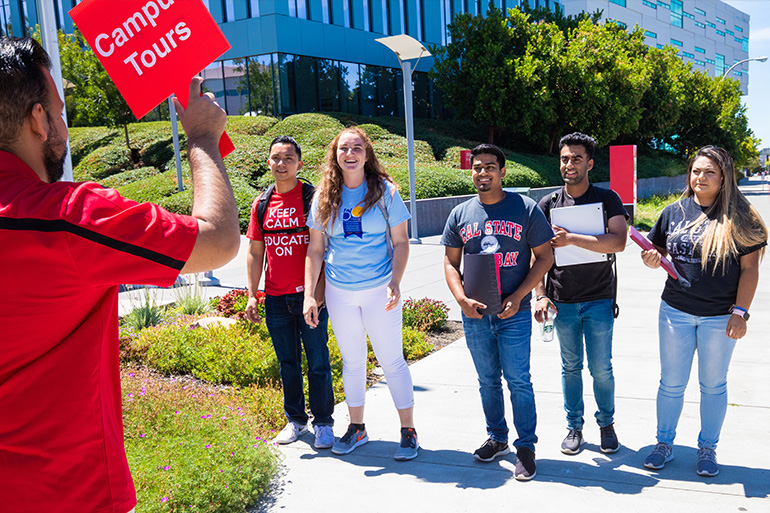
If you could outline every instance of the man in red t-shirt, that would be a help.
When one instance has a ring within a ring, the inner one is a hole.
[[[246,314],[251,321],[259,322],[256,293],[265,267],[265,320],[279,362],[284,395],[284,409],[289,422],[273,441],[282,444],[291,443],[308,430],[307,425],[309,417],[305,409],[302,368],[302,346],[307,357],[309,397],[315,435],[315,449],[331,448],[334,442],[332,416],[334,405],[331,372],[329,361],[327,328],[328,316],[325,306],[319,310],[319,327],[311,327],[305,322],[303,314],[304,286],[304,266],[309,237],[309,233],[306,223],[309,206],[302,198],[309,198],[314,187],[297,179],[297,172],[302,168],[301,149],[291,136],[279,136],[272,141],[269,152],[268,165],[275,179],[275,185],[254,200],[247,236],[250,240],[247,262],[249,297]],[[270,197],[265,201],[260,212],[260,201],[265,195]]]
[[[5,272],[0,284],[0,508],[5,513],[38,511],[126,513],[134,509],[137,500],[124,450],[118,348],[118,285],[125,282],[169,286],[181,272],[197,272],[219,267],[234,257],[240,245],[236,205],[217,145],[227,120],[210,93],[199,97],[201,78],[191,80],[189,104],[185,110],[175,101],[180,120],[188,136],[188,148],[194,188],[194,203],[192,216],[174,215],[153,204],[138,204],[94,183],[61,182],[68,132],[62,117],[64,106],[49,72],[50,58],[32,38],[0,38],[0,198],[0,266]]]

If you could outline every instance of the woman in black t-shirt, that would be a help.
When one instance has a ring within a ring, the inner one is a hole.
[[[739,190],[734,175],[733,162],[728,152],[718,147],[703,147],[690,161],[686,188],[680,200],[664,209],[648,237],[657,250],[642,251],[642,261],[650,268],[659,268],[662,256],[670,255],[680,279],[668,278],[663,292],[659,315],[659,333],[661,377],[657,398],[657,445],[643,463],[648,469],[659,470],[673,458],[673,444],[694,354],[698,350],[698,372],[701,395],[701,430],[699,435],[697,473],[702,476],[716,476],[719,471],[715,451],[726,412],[727,402],[726,377],[735,342],[746,334],[749,309],[758,283],[760,258],[764,255],[768,232],[759,214]]]

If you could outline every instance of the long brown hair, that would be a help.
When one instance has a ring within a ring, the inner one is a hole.
[[[382,196],[385,189],[384,180],[393,183],[392,179],[377,159],[371,142],[365,131],[358,127],[354,126],[343,129],[328,146],[323,168],[323,176],[318,188],[318,217],[324,231],[331,219],[332,224],[339,213],[343,183],[343,173],[337,161],[337,151],[339,140],[344,133],[352,133],[359,136],[364,143],[366,155],[366,162],[364,167],[367,190],[363,203],[364,212],[375,206]]]
[[[716,260],[712,275],[716,272],[716,268],[721,265],[723,274],[726,269],[724,265],[728,258],[738,258],[740,248],[750,248],[767,241],[768,231],[760,215],[738,188],[735,176],[733,160],[726,150],[713,146],[707,146],[699,149],[689,162],[687,179],[682,198],[692,197],[695,193],[691,185],[691,175],[695,160],[701,157],[706,157],[722,172],[722,178],[720,188],[714,201],[701,216],[687,226],[683,227],[681,231],[688,230],[692,239],[698,227],[710,220],[703,236],[701,251],[701,265],[705,271],[709,257],[715,256]],[[760,250],[760,257],[764,257],[765,247]]]

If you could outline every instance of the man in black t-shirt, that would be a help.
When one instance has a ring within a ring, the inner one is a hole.
[[[614,430],[614,380],[611,361],[611,352],[616,284],[611,262],[609,258],[603,262],[572,265],[559,267],[555,262],[544,280],[535,289],[537,296],[534,316],[539,323],[547,318],[549,308],[558,313],[553,323],[559,340],[562,363],[562,385],[569,432],[560,447],[564,454],[577,454],[585,442],[582,433],[584,411],[582,373],[585,348],[589,370],[593,380],[593,388],[598,410],[595,415],[600,428],[601,450],[605,453],[615,453],[620,446]],[[619,196],[613,191],[600,188],[589,183],[588,172],[593,166],[593,159],[596,143],[590,136],[577,132],[563,137],[560,142],[560,172],[565,184],[560,190],[542,199],[538,204],[550,222],[552,208],[601,203],[605,218],[605,233],[601,235],[586,235],[573,233],[561,227],[552,225],[555,235],[551,242],[553,249],[570,245],[608,255],[625,250],[627,232],[626,221],[627,215]]]

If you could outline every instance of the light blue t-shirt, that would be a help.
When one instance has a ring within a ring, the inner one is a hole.
[[[325,257],[327,280],[336,287],[348,290],[365,290],[380,286],[390,281],[392,273],[392,257],[388,257],[388,250],[386,240],[386,222],[380,209],[376,204],[363,214],[360,213],[368,187],[365,180],[358,188],[350,189],[343,185],[339,212],[333,224],[329,221],[326,231],[328,245]],[[392,228],[411,218],[398,192],[391,183],[386,181],[386,190],[383,194],[384,203],[389,217],[388,223]],[[321,231],[321,223],[317,220],[318,198],[316,194],[307,223],[309,227]]]

